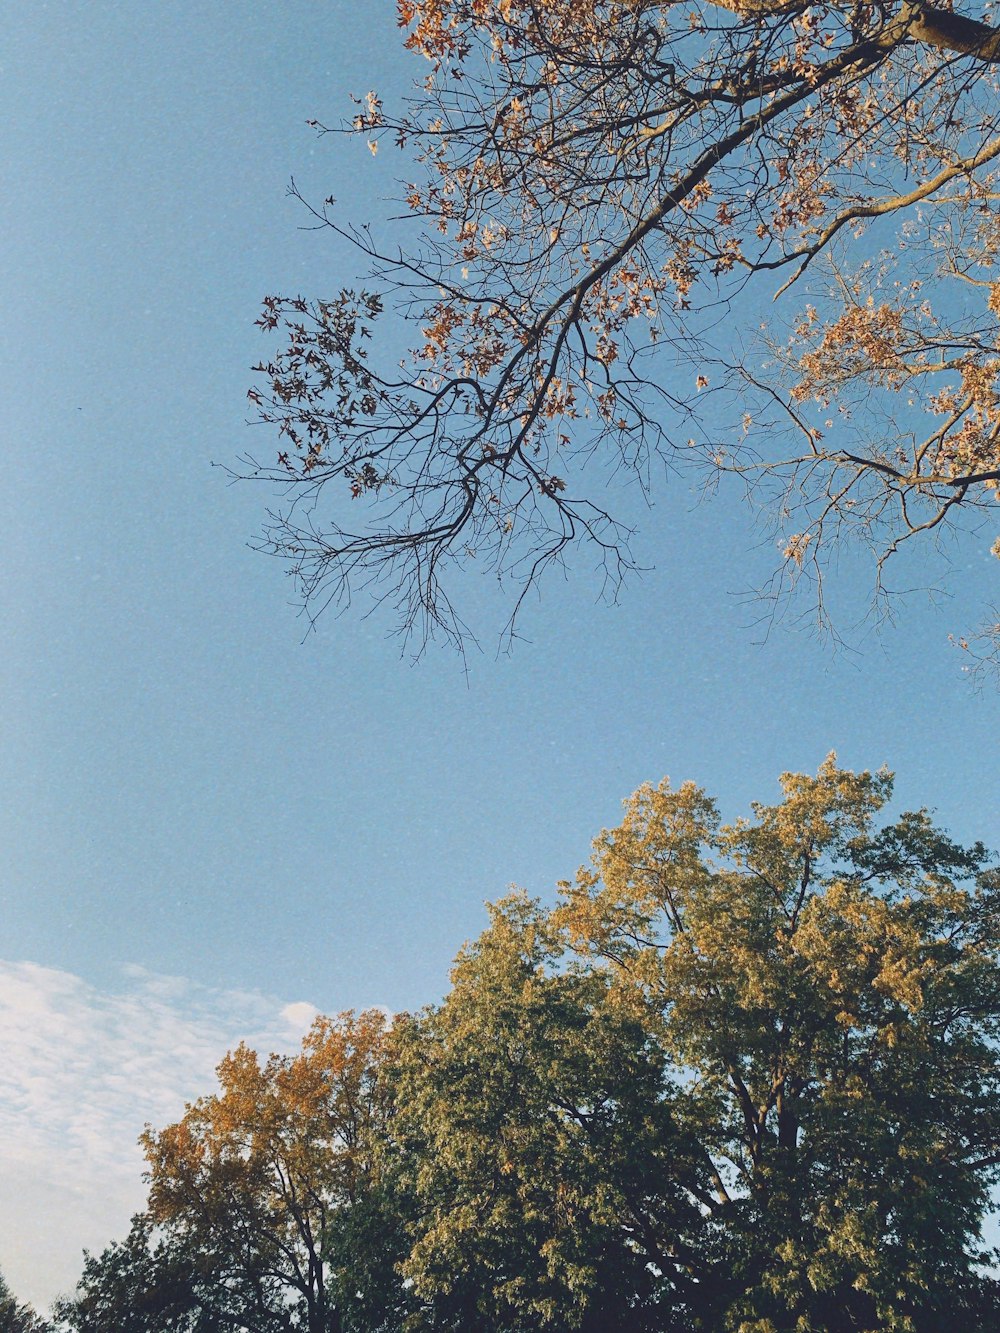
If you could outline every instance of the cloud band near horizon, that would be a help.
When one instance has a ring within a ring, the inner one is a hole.
[[[263,1052],[293,1050],[318,1011],[306,1001],[284,1002],[263,992],[217,989],[127,964],[116,989],[102,990],[76,975],[34,963],[0,961],[0,1239],[0,1267],[15,1294],[43,1311],[55,1298],[72,1290],[82,1268],[82,1250],[97,1251],[126,1232],[130,1217],[144,1202],[143,1157],[136,1141],[146,1123],[159,1127],[177,1120],[187,1103],[215,1088],[214,1070],[223,1056],[242,1040]]]

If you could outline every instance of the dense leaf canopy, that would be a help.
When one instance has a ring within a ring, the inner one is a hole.
[[[353,1209],[369,1195],[370,1148],[385,1113],[377,1072],[385,1040],[385,1017],[379,1010],[332,1020],[318,1019],[304,1040],[301,1054],[293,1058],[273,1056],[262,1065],[255,1052],[242,1045],[219,1065],[220,1093],[196,1101],[179,1123],[142,1138],[149,1165],[149,1220],[189,1249],[208,1273],[221,1326],[248,1327],[260,1333],[298,1328],[318,1333],[341,1327],[344,1308],[360,1298],[358,1275],[352,1273],[351,1291],[344,1291],[337,1266],[328,1261],[340,1230],[354,1226]]]
[[[197,1333],[210,1329],[322,1333],[523,1333],[703,1330],[713,1333],[943,1333],[956,1327],[986,1333],[1000,1322],[1000,1286],[982,1237],[1000,1167],[1000,871],[981,845],[959,847],[922,810],[885,818],[891,775],[842,771],[831,757],[815,776],[784,774],[780,803],[753,806],[752,817],[723,825],[712,800],[692,783],[640,788],[552,911],[516,892],[492,908],[489,929],[460,953],[446,1000],[387,1029],[380,1014],[318,1021],[298,1057],[261,1062],[243,1047],[220,1065],[221,1092],[196,1103],[176,1126],[146,1136],[151,1199],[127,1241],[88,1261],[78,1295],[58,1312],[72,1333]]]

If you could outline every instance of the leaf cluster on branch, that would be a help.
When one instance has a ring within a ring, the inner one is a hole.
[[[996,185],[1000,35],[989,23],[923,2],[807,4],[784,0],[399,0],[405,44],[428,68],[398,113],[372,91],[342,130],[402,154],[407,175],[397,248],[344,221],[332,201],[311,208],[318,223],[350,241],[371,268],[364,286],[314,299],[269,297],[260,324],[284,345],[262,364],[250,399],[282,436],[276,463],[249,459],[247,471],[285,491],[261,545],[288,560],[312,609],[347,600],[358,585],[395,604],[404,630],[464,635],[450,592],[457,566],[488,568],[514,587],[515,601],[575,545],[594,551],[612,590],[632,566],[628,529],[614,516],[608,477],[623,472],[648,489],[660,464],[737,475],[773,522],[783,560],[777,586],[809,574],[821,606],[825,557],[846,536],[871,547],[880,571],[902,541],[960,528],[992,509],[1000,474]],[[398,360],[399,326],[409,330],[409,352]]]

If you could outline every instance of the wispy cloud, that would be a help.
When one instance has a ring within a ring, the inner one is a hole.
[[[126,1231],[130,1216],[143,1203],[142,1158],[136,1140],[146,1122],[160,1127],[177,1119],[188,1101],[214,1089],[214,1068],[226,1051],[244,1039],[262,1052],[293,1049],[315,1015],[315,1008],[303,1000],[287,1002],[259,992],[214,989],[133,966],[124,967],[118,988],[102,992],[75,975],[34,964],[0,962],[0,1267],[16,1294],[44,1309],[55,1296],[72,1290],[81,1268],[83,1247],[96,1251]]]

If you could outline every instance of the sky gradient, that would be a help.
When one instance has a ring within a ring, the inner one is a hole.
[[[791,623],[755,627],[761,608],[742,595],[771,571],[777,547],[730,493],[705,502],[686,478],[667,479],[649,510],[622,484],[618,508],[641,526],[636,557],[650,571],[627,586],[617,606],[601,605],[586,556],[529,603],[514,653],[496,655],[495,632],[509,609],[488,578],[468,587],[484,650],[467,661],[434,646],[415,664],[402,654],[385,615],[327,617],[308,635],[280,565],[248,549],[271,496],[212,467],[276,445],[246,422],[249,367],[269,349],[253,322],[265,293],[329,294],[358,278],[354,257],[314,230],[284,191],[291,176],[308,197],[334,196],[354,220],[385,217],[397,167],[386,150],[374,164],[361,145],[316,137],[305,122],[351,115],[348,93],[400,94],[409,76],[389,4],[89,4],[7,6],[3,27],[5,258],[2,281],[4,634],[0,821],[5,857],[0,978],[0,1266],[19,1297],[45,1304],[80,1272],[80,1251],[122,1234],[142,1194],[135,1138],[146,1120],[163,1125],[210,1085],[213,1064],[242,1036],[270,1050],[294,1043],[313,1009],[414,1008],[441,997],[455,950],[485,924],[482,903],[515,882],[546,896],[587,857],[590,840],[642,780],[695,778],[716,795],[730,818],[775,795],[780,770],[814,770],[832,748],[848,766],[894,766],[901,805],[931,804],[956,836],[1000,843],[996,770],[997,695],[972,691],[947,634],[974,628],[1000,572],[985,534],[953,546],[945,598],[915,592],[879,636],[865,622],[872,571],[846,558],[835,586],[842,649]],[[899,577],[918,588],[941,571],[911,565]]]

